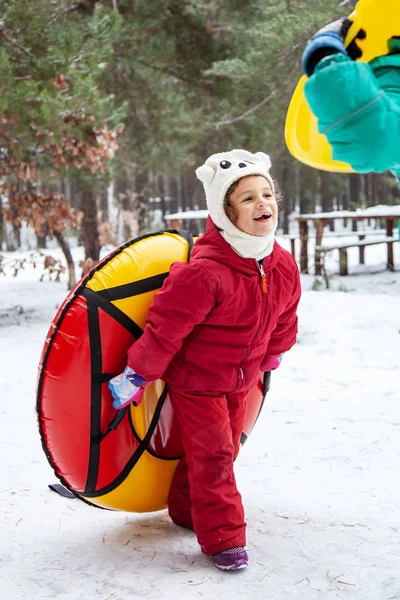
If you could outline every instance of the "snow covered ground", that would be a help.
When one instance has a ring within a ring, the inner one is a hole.
[[[0,380],[2,434],[0,438],[0,570],[2,599],[123,600],[145,599],[269,600],[344,598],[360,600],[391,600],[400,599],[400,567],[399,548],[400,526],[400,272],[384,272],[384,255],[380,247],[367,248],[369,268],[354,267],[354,275],[344,278],[332,277],[330,290],[312,291],[314,276],[303,277],[304,292],[300,310],[299,342],[285,358],[278,372],[273,375],[271,391],[257,426],[239,455],[236,472],[247,512],[250,569],[236,574],[219,573],[200,552],[192,533],[173,526],[165,512],[140,515],[103,511],[55,495],[46,486],[56,480],[41,448],[34,411],[37,364],[49,324],[66,293],[64,283],[38,283],[39,272],[28,269],[14,279],[0,275]],[[21,305],[23,312],[6,315],[1,309]],[[396,244],[396,264],[400,266],[400,250]],[[75,255],[78,260],[82,251],[76,247]]]

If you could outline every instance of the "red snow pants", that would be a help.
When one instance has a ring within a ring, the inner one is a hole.
[[[168,508],[171,519],[176,523],[194,530],[202,550],[206,555],[212,555],[229,548],[246,545],[246,525],[241,497],[236,486],[233,464],[239,450],[246,408],[245,402],[246,392],[228,394],[185,392],[175,389],[170,389],[170,399],[180,426],[184,455],[178,464],[172,483],[168,498]]]

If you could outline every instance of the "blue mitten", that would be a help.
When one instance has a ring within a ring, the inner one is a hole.
[[[302,58],[302,69],[305,74],[310,77],[318,63],[324,58],[330,55],[339,53],[347,55],[346,49],[344,45],[344,40],[352,23],[348,18],[342,18],[327,25],[318,31],[307,44],[304,50]]]
[[[127,366],[123,373],[113,378],[108,382],[108,386],[114,399],[112,405],[116,410],[121,409],[131,403],[137,406],[140,404],[145,389],[151,382],[138,375],[134,370]]]

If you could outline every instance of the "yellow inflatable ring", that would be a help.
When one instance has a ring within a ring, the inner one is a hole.
[[[97,507],[134,512],[156,511],[166,507],[168,492],[182,449],[179,431],[169,399],[167,387],[160,379],[147,388],[141,405],[116,412],[112,407],[112,398],[106,382],[125,368],[127,348],[142,334],[148,309],[156,292],[161,286],[173,262],[188,261],[193,240],[188,232],[174,230],[144,236],[129,242],[114,251],[97,265],[68,295],[51,324],[43,349],[40,363],[37,390],[37,412],[42,445],[51,466],[63,485],[75,496]],[[248,408],[242,442],[248,437],[261,409],[264,395],[261,381],[248,393]]]

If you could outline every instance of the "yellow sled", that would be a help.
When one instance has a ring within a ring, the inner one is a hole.
[[[319,169],[336,172],[354,172],[349,164],[337,161],[332,158],[332,149],[325,135],[318,133],[316,117],[312,114],[304,95],[304,87],[307,77],[303,76],[298,83],[289,106],[285,126],[285,138],[289,150],[295,158],[308,165]],[[347,34],[345,41],[346,48],[355,42],[362,53],[361,57],[357,60],[368,62],[379,56],[387,54],[388,50],[388,41],[391,37],[400,35],[400,0],[360,0],[356,6],[355,11],[348,17],[353,23]],[[359,39],[358,35],[362,29],[366,34],[365,39]]]

